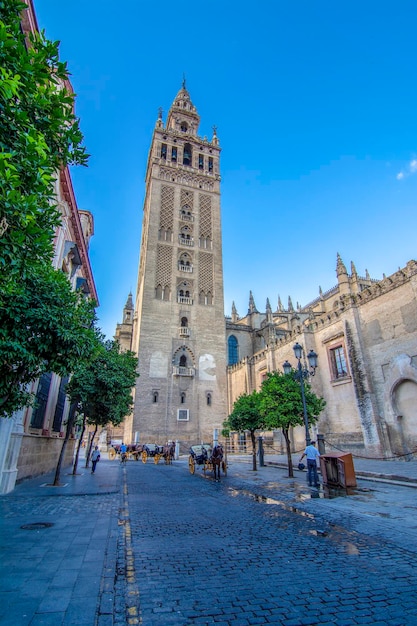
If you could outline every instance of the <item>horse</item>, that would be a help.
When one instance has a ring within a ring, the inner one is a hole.
[[[162,455],[165,461],[165,464],[172,464],[172,460],[174,459],[175,455],[175,444],[176,443],[172,442],[168,444],[163,446]]]
[[[223,448],[221,444],[216,444],[213,449],[211,456],[209,460],[213,467],[214,477],[216,481],[220,481],[220,469],[222,465],[224,453]]]

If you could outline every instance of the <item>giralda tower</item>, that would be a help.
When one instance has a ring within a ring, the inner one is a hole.
[[[220,148],[215,127],[211,141],[198,135],[200,118],[184,82],[169,111],[165,126],[160,112],[153,134],[146,171],[146,188],[132,346],[139,358],[139,377],[136,385],[132,440],[136,434],[141,443],[151,442],[162,443],[170,439],[177,439],[186,444],[212,440],[213,428],[220,428],[226,416],[226,355],[220,202]]]

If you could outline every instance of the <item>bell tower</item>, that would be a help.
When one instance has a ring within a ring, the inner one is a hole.
[[[147,165],[143,221],[133,335],[133,348],[139,357],[139,376],[136,388],[132,440],[136,438],[142,443],[150,442],[163,443],[171,439],[189,444],[212,440],[213,428],[220,428],[226,416],[226,355],[220,205],[220,147],[215,126],[211,140],[198,136],[200,119],[184,81],[168,113],[165,126],[160,109],[153,134]]]

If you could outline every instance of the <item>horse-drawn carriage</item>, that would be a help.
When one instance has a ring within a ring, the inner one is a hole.
[[[142,450],[143,446],[139,444],[130,444],[125,447],[127,448],[126,453],[126,460],[132,459],[138,461],[141,454],[142,454]],[[108,449],[108,454],[109,460],[114,460],[118,457],[121,460],[121,444],[114,444]]]
[[[148,458],[149,457],[153,458],[155,464],[158,464],[160,459],[164,458],[166,464],[172,464],[175,454],[175,443],[172,442],[166,445],[162,446],[155,444],[144,444],[142,447],[141,458],[143,463],[146,463]]]
[[[204,444],[190,446],[188,464],[190,473],[194,475],[196,467],[201,465],[205,476],[206,471],[213,471],[215,480],[220,480],[220,469],[222,470],[224,475],[227,476],[227,464],[222,445],[217,443],[213,448],[210,444]]]
[[[124,459],[122,456],[121,451],[121,444],[113,444],[108,452],[109,459],[113,460],[117,458],[121,460],[127,460],[132,459],[138,461],[141,457],[142,462],[146,464],[148,457],[153,458],[155,464],[158,464],[161,458],[164,458],[166,464],[171,464],[175,454],[175,443],[171,443],[163,446],[153,443],[148,443],[146,444],[130,444],[125,447],[127,448]]]

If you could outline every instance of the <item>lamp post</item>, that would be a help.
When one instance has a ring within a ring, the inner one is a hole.
[[[317,355],[314,350],[310,350],[307,357],[309,363],[310,369],[302,366],[301,361],[303,354],[303,347],[297,342],[293,347],[295,357],[298,362],[296,370],[294,372],[294,376],[300,383],[303,408],[303,414],[306,437],[306,445],[310,445],[311,441],[309,431],[309,426],[307,410],[305,396],[304,379],[307,379],[310,375],[314,377],[317,366]],[[286,360],[283,365],[284,374],[290,374],[293,370],[292,365]]]

